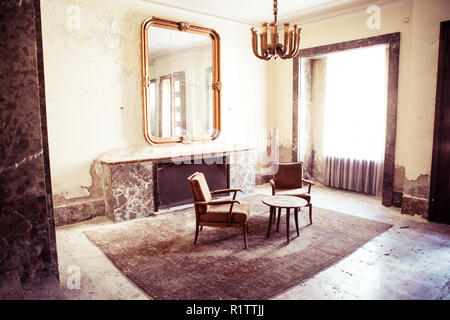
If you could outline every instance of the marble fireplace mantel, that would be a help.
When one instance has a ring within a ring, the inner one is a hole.
[[[177,161],[187,158],[195,158],[206,157],[230,154],[232,153],[256,150],[255,148],[248,146],[212,142],[207,144],[189,144],[167,145],[162,145],[139,147],[120,149],[108,152],[101,155],[98,159],[101,163],[110,165],[119,164],[148,161],[154,161],[169,160],[173,159]]]
[[[198,164],[203,161],[207,164],[208,159],[220,157],[226,157],[229,165],[229,180],[230,188],[241,188],[245,194],[253,193],[255,188],[256,152],[255,148],[222,143],[211,143],[205,144],[196,144],[169,146],[149,146],[116,150],[101,155],[97,160],[102,168],[101,178],[105,201],[105,214],[112,221],[119,222],[151,216],[157,213],[156,193],[157,179],[156,169],[159,163],[166,163],[172,161],[178,165],[189,165]]]

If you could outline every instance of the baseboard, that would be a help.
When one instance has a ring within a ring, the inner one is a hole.
[[[104,199],[99,199],[87,200],[87,201],[70,204],[63,205],[54,207],[54,214],[55,226],[61,226],[86,221],[96,217],[105,215],[105,203]]]
[[[392,203],[393,206],[398,208],[402,208],[403,193],[401,192],[393,192],[393,196]]]
[[[427,199],[413,197],[407,196],[404,195],[402,199],[402,208],[401,213],[403,214],[415,216],[413,215],[421,215],[424,219],[428,218],[429,202]]]

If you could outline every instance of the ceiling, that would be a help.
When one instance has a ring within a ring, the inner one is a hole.
[[[264,22],[273,22],[273,0],[142,0],[146,2],[154,3],[182,9],[251,25],[259,25]],[[355,6],[368,5],[374,2],[373,0],[278,0],[278,22],[299,21],[303,18],[308,18],[313,16],[347,9]]]

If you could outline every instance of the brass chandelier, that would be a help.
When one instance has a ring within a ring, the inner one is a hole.
[[[279,37],[277,29],[277,15],[278,9],[277,4],[277,0],[273,1],[274,22],[269,24],[265,22],[262,26],[262,34],[260,34],[261,53],[259,53],[258,46],[258,34],[256,28],[251,28],[252,36],[252,45],[255,56],[264,60],[270,60],[273,56],[276,60],[278,56],[283,59],[289,59],[294,57],[298,54],[300,45],[300,35],[302,29],[295,24],[293,30],[290,30],[290,23],[284,23],[284,43],[279,43]],[[268,37],[268,25],[270,28],[270,34]],[[270,43],[267,42],[270,36]]]

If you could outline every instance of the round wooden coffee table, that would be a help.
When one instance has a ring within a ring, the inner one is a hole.
[[[287,242],[289,245],[289,232],[290,210],[293,209],[294,211],[295,219],[297,235],[299,236],[298,220],[298,212],[300,209],[308,204],[306,200],[298,197],[292,196],[272,196],[263,199],[262,202],[270,207],[270,213],[268,230],[267,234],[267,238],[269,238],[271,229],[271,225],[275,222],[276,210],[278,208],[277,233],[279,230],[280,219],[281,213],[281,209],[286,209],[286,230]]]

